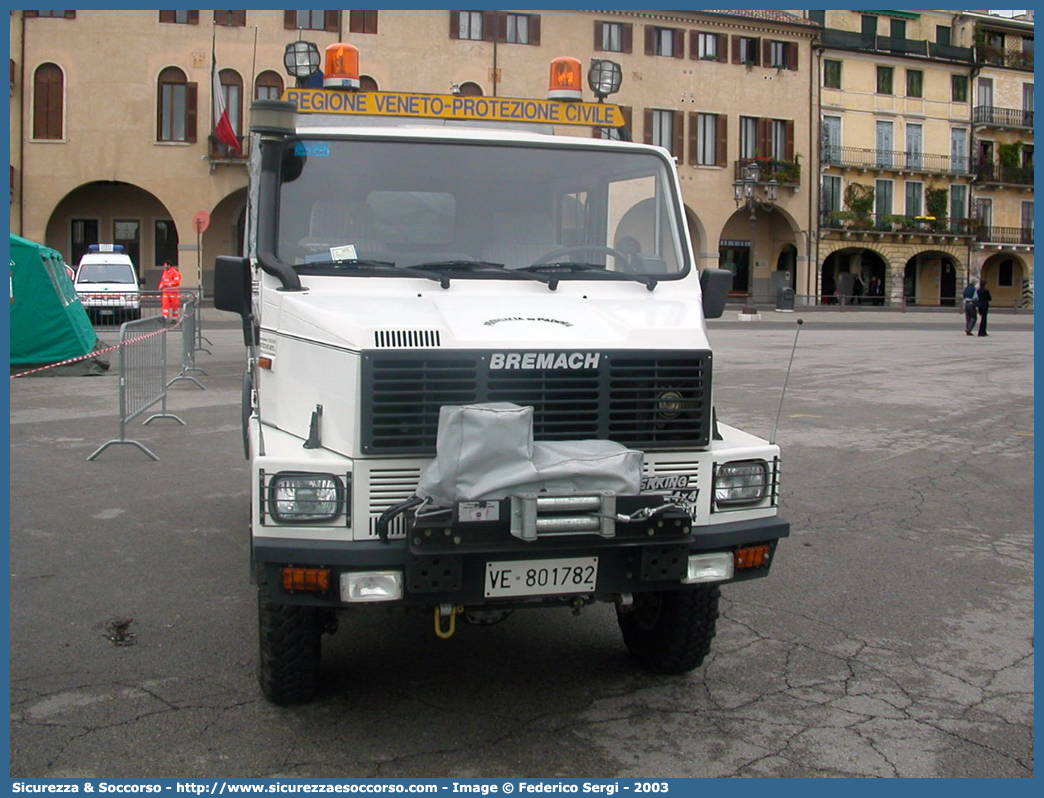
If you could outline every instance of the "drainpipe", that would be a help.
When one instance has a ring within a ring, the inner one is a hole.
[[[20,74],[19,80],[21,94],[19,112],[19,177],[18,181],[19,205],[19,217],[18,221],[19,235],[24,236],[24,217],[25,207],[24,196],[25,174],[24,153],[25,149],[24,144],[26,136],[25,110],[26,96],[25,75],[26,31],[25,14],[24,9],[21,13]]]
[[[817,40],[813,38],[812,47],[816,52],[815,68],[810,71],[810,81],[815,81],[815,93],[810,92],[810,97],[815,96],[816,102],[814,107],[810,106],[809,134],[810,140],[809,174],[810,180],[808,201],[809,205],[809,227],[810,233],[808,237],[806,281],[807,294],[811,300],[814,294],[819,295],[817,290],[819,265],[818,247],[820,222],[814,198],[819,196],[820,190],[819,178],[822,170],[821,158],[816,158],[815,181],[811,180],[813,172],[812,166],[813,156],[818,155],[819,127],[817,123],[816,115],[821,112],[821,82],[818,77],[821,72],[821,60],[824,52],[816,47]]]

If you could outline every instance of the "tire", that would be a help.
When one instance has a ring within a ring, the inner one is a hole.
[[[258,589],[259,647],[260,656],[258,678],[263,695],[271,702],[282,706],[310,702],[317,695],[321,652],[321,627],[319,611],[316,607],[279,604],[270,601],[265,595],[266,586],[260,585]]]
[[[717,585],[705,585],[694,588],[634,595],[634,606],[624,609],[617,605],[617,618],[627,649],[643,667],[655,673],[666,674],[680,674],[688,672],[701,665],[710,648],[715,633],[720,589]]]

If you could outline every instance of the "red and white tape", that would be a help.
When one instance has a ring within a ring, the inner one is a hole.
[[[84,355],[9,375],[12,379],[30,375],[61,366],[75,363],[94,358],[99,355],[118,350],[122,346],[131,344],[178,329],[183,325],[180,319],[174,325],[123,341],[116,345],[102,349],[93,351]]]

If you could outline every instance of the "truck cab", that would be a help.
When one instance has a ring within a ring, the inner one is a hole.
[[[639,664],[656,672],[683,673],[700,665],[713,637],[721,584],[767,576],[779,541],[790,529],[778,516],[780,448],[720,421],[713,400],[713,354],[704,319],[722,314],[729,273],[699,267],[688,235],[676,166],[666,150],[625,140],[591,138],[591,128],[623,123],[618,108],[604,103],[388,94],[296,88],[279,100],[254,103],[248,251],[244,257],[217,259],[216,306],[242,315],[247,355],[243,394],[244,448],[252,468],[251,572],[258,589],[261,690],[276,704],[314,699],[320,677],[321,635],[335,630],[340,613],[394,607],[431,613],[435,634],[450,639],[460,624],[488,625],[521,610],[613,603],[625,644]]]

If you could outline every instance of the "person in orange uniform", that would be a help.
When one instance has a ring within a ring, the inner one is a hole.
[[[164,269],[159,284],[162,294],[162,314],[166,322],[171,323],[177,321],[180,308],[180,293],[181,275],[177,265],[169,262],[164,262]]]

